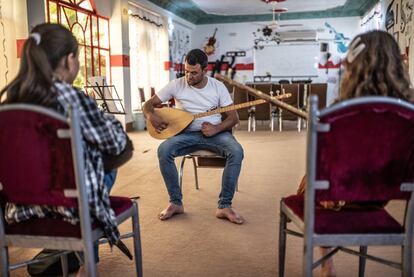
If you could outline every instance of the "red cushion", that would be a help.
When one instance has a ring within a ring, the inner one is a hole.
[[[35,218],[18,223],[11,224],[6,226],[6,234],[42,236],[52,236],[75,237],[81,237],[80,224],[74,225],[64,221],[60,219],[42,218]],[[117,216],[121,214],[127,210],[132,206],[132,202],[129,198],[125,197],[118,197],[114,196],[110,198],[112,208]],[[93,224],[92,229],[96,229],[100,226]]]
[[[386,201],[392,199],[409,199],[411,193],[400,191],[400,185],[405,182],[412,182],[414,175],[414,112],[410,109],[388,104],[375,104],[369,103],[355,106],[349,105],[333,113],[319,117],[321,123],[330,125],[330,131],[318,133],[316,168],[316,180],[329,180],[330,187],[326,190],[317,190],[316,195],[316,200],[375,201]]]
[[[75,184],[70,139],[58,139],[56,135],[58,129],[69,129],[67,124],[51,117],[32,111],[13,110],[0,113],[0,130],[2,130],[0,138],[0,145],[8,145],[2,148],[0,158],[0,176],[3,189],[0,193],[0,197],[6,202],[24,204],[50,205],[57,206],[76,207],[76,202],[71,198],[64,197],[63,189],[68,188],[75,188]]]
[[[322,234],[345,234],[368,233],[374,234],[377,233],[403,233],[404,229],[384,208],[376,207],[356,209],[343,208],[339,211],[328,210],[318,206],[315,210],[315,233]],[[282,199],[283,203],[296,215],[304,221],[304,195],[293,195]]]

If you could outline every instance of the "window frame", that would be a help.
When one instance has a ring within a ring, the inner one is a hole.
[[[75,0],[46,0],[46,10],[47,22],[51,22],[51,16],[50,3],[56,4],[57,10],[57,23],[62,24],[62,17],[66,17],[66,23],[67,21],[71,32],[76,25],[79,25],[83,31],[84,39],[83,43],[78,42],[81,49],[83,46],[84,62],[84,68],[81,76],[85,77],[82,84],[87,85],[87,78],[94,76],[107,76],[107,82],[111,83],[112,76],[111,67],[111,58],[110,35],[110,18],[98,14],[96,10],[95,4],[92,0],[88,0],[80,1],[80,3],[76,4]],[[108,34],[107,32],[108,47],[101,46],[101,39],[99,35],[105,27],[100,28],[100,21],[103,20],[107,23]],[[66,13],[62,14],[62,8],[67,8],[73,10],[76,14],[76,21],[70,26],[69,20]],[[85,31],[78,19],[78,13],[82,13],[87,16],[87,22],[85,25]],[[106,65],[102,65],[101,52],[108,54],[108,67],[104,73],[103,71]],[[81,7],[79,4],[85,1],[88,1],[93,10],[91,10]],[[96,40],[94,38],[92,20],[96,20],[96,25],[97,35]],[[87,29],[89,29],[89,36],[90,46],[87,42]],[[97,51],[97,57],[93,54]],[[87,55],[89,50],[91,55]],[[97,64],[98,68],[94,65]]]

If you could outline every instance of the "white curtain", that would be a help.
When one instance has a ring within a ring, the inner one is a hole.
[[[16,28],[21,26],[17,22],[19,20],[16,15],[23,8],[22,5],[13,1],[0,0],[0,89],[7,85],[14,78],[17,73],[19,66],[19,61],[16,55],[17,50],[16,47]],[[22,29],[18,28],[17,31],[21,31],[21,39],[26,33]]]
[[[132,100],[131,98],[132,109],[139,109],[141,100],[139,95],[138,88],[143,86],[145,93],[145,100],[150,99],[150,88],[154,87],[156,92],[162,88],[169,80],[169,71],[164,69],[164,63],[169,61],[168,54],[168,32],[166,26],[161,17],[135,7],[131,7],[131,12],[129,18],[130,59],[131,65],[130,71],[131,73],[131,90]]]

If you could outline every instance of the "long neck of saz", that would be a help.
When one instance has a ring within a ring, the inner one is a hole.
[[[206,112],[200,113],[194,115],[194,118],[199,118],[212,115],[214,114],[226,112],[239,109],[244,108],[251,106],[262,104],[267,102],[267,101],[262,99],[258,99],[258,100],[248,102],[240,104],[234,105],[229,106],[220,108]]]

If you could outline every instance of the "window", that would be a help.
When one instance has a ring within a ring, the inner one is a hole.
[[[89,0],[46,0],[46,13],[48,22],[55,23],[59,23],[67,27],[74,35],[77,39],[79,44],[79,50],[80,70],[76,80],[74,81],[74,85],[78,87],[83,88],[86,83],[87,78],[94,76],[106,76],[109,84],[110,82],[110,57],[109,34],[109,19],[98,15],[93,1]]]

